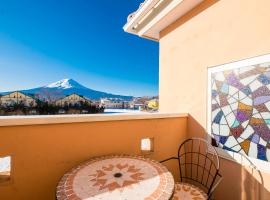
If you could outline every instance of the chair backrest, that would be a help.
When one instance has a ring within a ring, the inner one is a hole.
[[[210,196],[214,185],[218,178],[221,177],[219,173],[219,158],[216,149],[209,143],[205,139],[199,138],[191,138],[184,141],[180,146],[178,150],[178,159],[179,163],[180,175],[181,182],[189,182],[200,187],[204,189],[208,196]]]

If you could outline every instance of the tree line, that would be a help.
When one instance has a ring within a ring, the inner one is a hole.
[[[46,101],[42,101],[38,99],[37,98],[36,103],[31,102],[27,106],[24,101],[16,102],[10,105],[3,105],[0,101],[0,115],[27,115],[31,114],[42,115],[66,114],[84,114],[103,113],[104,111],[104,107],[85,101],[80,101],[76,103],[71,103],[65,102],[64,105],[57,105]]]

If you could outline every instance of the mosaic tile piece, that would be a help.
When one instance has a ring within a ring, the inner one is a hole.
[[[249,95],[253,93],[252,92],[249,86],[248,86],[241,88],[241,90],[245,95]]]
[[[228,94],[229,90],[229,89],[228,85],[224,83],[221,88],[220,91],[223,93]]]
[[[236,115],[236,119],[240,122],[243,122],[249,119],[249,113],[242,110],[238,110]]]
[[[231,106],[229,105],[222,107],[222,110],[225,116],[226,116],[231,113],[233,112]]]
[[[266,86],[261,86],[263,87],[260,87],[252,93],[252,97],[255,98],[261,96],[268,95],[269,96],[270,95],[270,91],[269,90]]]
[[[258,78],[258,79],[261,83],[265,85],[269,85],[270,84],[270,80],[269,77],[263,74],[261,74]]]
[[[252,106],[247,105],[241,102],[239,102],[238,107],[239,110],[252,110]]]
[[[225,144],[226,140],[227,142],[228,137],[226,137],[222,136],[224,137],[220,136],[219,141],[220,142],[223,144]]]
[[[254,99],[254,105],[260,105],[264,103],[269,101],[270,100],[270,96],[260,96]]]
[[[253,125],[263,124],[264,122],[264,120],[262,119],[252,117],[250,120],[250,124]]]
[[[243,88],[244,87],[240,82],[236,75],[232,72],[225,78],[227,79],[227,83],[239,89]]]
[[[265,146],[258,144],[257,146],[258,150],[258,154],[257,157],[262,160],[266,160],[267,158],[266,157],[266,153]]]
[[[235,128],[231,128],[231,134],[236,138],[240,137],[243,131],[244,130],[242,126],[239,126]]]
[[[261,112],[260,114],[263,119],[270,119],[270,112]]]
[[[211,82],[215,84],[215,88],[212,91],[212,101],[211,105],[212,115],[212,133],[214,138],[220,143],[222,148],[228,150],[236,152],[244,152],[249,156],[266,161],[270,161],[270,63],[264,63],[252,66],[247,66],[231,70],[227,70],[211,73]]]
[[[263,86],[263,84],[257,80],[255,80],[249,84],[249,86],[252,92],[254,92],[258,89]]]
[[[259,135],[258,134],[254,134],[252,137],[252,142],[256,143],[257,145],[259,141]]]
[[[224,112],[220,111],[219,112],[216,116],[214,120],[214,123],[219,124],[223,115],[223,113]]]
[[[248,77],[249,77],[259,74],[260,72],[253,68],[254,69],[252,69],[248,67],[244,67],[239,70],[246,70],[246,71],[240,74],[239,75],[239,79],[242,80]],[[254,77],[252,77],[252,82],[254,79]]]
[[[254,109],[253,107],[254,111],[257,111],[255,112],[253,113],[256,114],[260,112],[260,116],[262,112],[269,112],[268,109],[265,104],[262,104],[258,105],[254,105]]]
[[[267,142],[260,137],[259,144],[260,144],[264,146],[268,145],[267,144]]]
[[[258,158],[257,152],[258,152],[257,146],[258,145],[252,142],[250,142],[250,146],[249,150],[248,155],[249,156],[253,157]]]
[[[270,119],[265,119],[265,123],[268,124],[270,124]]]
[[[252,126],[256,133],[258,133],[264,140],[269,142],[270,140],[270,130],[268,126],[266,124],[262,123],[263,124],[255,125]]]
[[[226,125],[220,125],[219,130],[219,131],[220,136],[229,136],[230,134],[230,130],[228,126]]]
[[[236,117],[234,113],[233,112],[229,114],[226,116],[227,124],[230,126],[228,127],[232,127],[236,119]]]
[[[250,141],[249,140],[245,140],[241,143],[240,144],[245,153],[248,154],[249,147],[250,145]]]
[[[240,123],[239,122],[238,120],[235,120],[232,126],[232,128],[234,128],[238,127]]]

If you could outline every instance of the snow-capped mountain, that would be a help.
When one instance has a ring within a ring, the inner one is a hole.
[[[65,89],[74,88],[78,88],[82,89],[83,87],[84,89],[87,88],[83,86],[77,82],[72,79],[65,79],[58,81],[50,84],[44,87],[51,88]]]
[[[26,90],[19,91],[43,100],[48,100],[53,101],[71,94],[77,94],[93,100],[98,100],[101,98],[110,98],[122,100],[130,100],[134,97],[128,96],[112,94],[95,90],[86,87],[80,84],[76,81],[72,79],[64,79],[47,85],[42,87],[35,88]],[[1,94],[6,94],[7,92],[3,93]]]

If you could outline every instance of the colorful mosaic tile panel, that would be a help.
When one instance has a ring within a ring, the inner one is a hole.
[[[223,149],[244,153],[249,156],[266,161],[270,161],[270,63],[265,63],[217,72],[211,74],[211,122],[211,134],[219,143]]]
[[[152,200],[167,200],[172,196],[174,188],[174,181],[170,172],[161,164],[155,161],[154,161],[140,157],[128,156],[106,156],[93,159],[73,169],[63,176],[57,187],[57,199],[61,200],[74,199],[78,200],[81,199],[92,199],[105,200],[109,199],[122,200],[137,200],[141,199]]]

